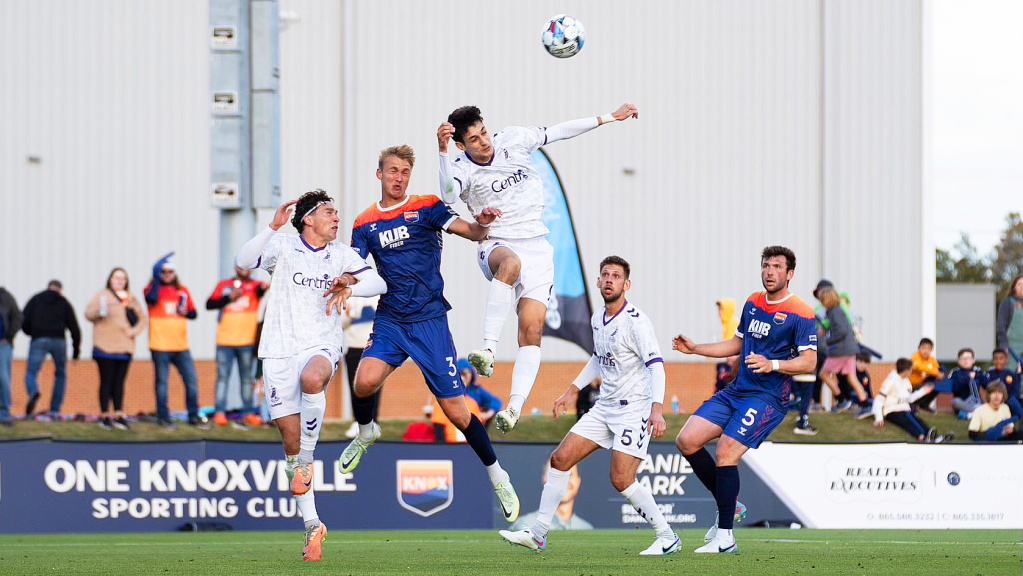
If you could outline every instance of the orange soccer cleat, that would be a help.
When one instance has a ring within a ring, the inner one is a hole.
[[[318,526],[308,529],[305,535],[305,546],[303,550],[303,562],[320,562],[322,555],[321,544],[327,535],[327,530],[324,524],[320,523]]]
[[[299,461],[295,468],[291,484],[291,493],[296,496],[302,495],[308,492],[313,481],[313,462]]]

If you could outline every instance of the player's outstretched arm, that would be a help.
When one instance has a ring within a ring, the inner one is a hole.
[[[272,221],[269,226],[247,242],[241,249],[234,262],[239,268],[246,269],[256,268],[260,257],[270,240],[276,232],[289,221],[293,207],[299,200],[293,200],[283,204],[278,208]]]
[[[447,155],[448,142],[454,132],[454,128],[452,124],[445,122],[440,125],[437,133],[439,153],[439,166],[440,196],[443,202],[447,204],[454,204],[458,199],[461,188],[460,184],[456,187],[456,181],[453,176],[449,159]]]
[[[597,117],[589,117],[565,122],[546,128],[546,142],[550,143],[575,137],[607,123],[624,120],[630,118],[638,118],[638,109],[631,104],[625,103],[616,111]]]
[[[772,372],[778,372],[789,375],[811,374],[815,371],[817,362],[817,354],[815,349],[805,349],[797,357],[787,360],[772,360],[758,354],[749,354],[743,359],[747,366],[755,373],[760,374]]]
[[[735,335],[731,339],[715,343],[703,344],[696,344],[686,336],[680,334],[672,339],[672,345],[673,349],[686,354],[692,354],[716,358],[725,358],[739,354],[742,347],[742,339]]]
[[[385,294],[387,290],[386,283],[373,268],[367,268],[356,275],[346,273],[334,279],[329,289],[324,293],[325,297],[329,296],[326,309],[327,316],[331,315],[334,310],[339,314],[348,309],[347,300],[351,297],[370,297]],[[353,277],[357,282],[352,284]]]
[[[495,220],[504,214],[498,208],[485,208],[475,217],[476,223],[470,223],[460,218],[454,220],[447,228],[447,232],[454,234],[473,241],[479,241],[485,239],[489,232],[489,227]]]

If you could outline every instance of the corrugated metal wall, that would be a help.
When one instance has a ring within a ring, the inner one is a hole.
[[[281,0],[281,10],[299,17],[281,28],[283,175],[285,198],[317,186],[337,193],[347,184],[345,225],[379,196],[375,155],[384,146],[407,141],[420,155],[409,192],[436,193],[436,127],[454,107],[479,104],[492,131],[509,124],[545,124],[608,112],[627,100],[640,107],[640,120],[614,124],[547,148],[564,180],[589,277],[603,255],[618,253],[634,263],[632,300],[651,314],[669,360],[683,359],[667,350],[670,336],[681,331],[703,340],[719,334],[714,302],[725,295],[740,300],[759,287],[759,251],[765,244],[789,244],[800,258],[793,290],[806,300],[823,269],[852,294],[854,309],[866,318],[869,339],[889,355],[911,350],[921,327],[921,237],[905,208],[920,203],[920,2],[643,2],[624,10],[611,0],[513,3],[374,1],[324,2]],[[151,262],[165,250],[178,249],[182,276],[201,300],[215,282],[217,215],[208,205],[207,4],[109,1],[84,4],[54,1],[0,4],[0,59],[19,88],[0,88],[2,126],[0,177],[7,224],[0,229],[0,281],[23,302],[52,276],[62,278],[79,310],[115,263],[126,265],[139,289]],[[486,290],[469,242],[449,236],[443,265],[456,343],[461,351],[477,345]],[[564,61],[547,56],[540,44],[541,25],[558,10],[580,17],[587,27],[587,44],[580,56]],[[199,358],[213,355],[213,316],[208,314],[192,325],[193,350]],[[573,346],[550,339],[544,345],[546,359],[585,359]],[[511,360],[515,350],[512,317],[498,355]],[[39,165],[25,161],[33,153],[43,158]],[[885,285],[894,278],[905,290]],[[903,211],[884,209],[894,201]]]

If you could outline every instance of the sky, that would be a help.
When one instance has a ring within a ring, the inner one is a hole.
[[[996,245],[1008,212],[1023,212],[1023,34],[1018,33],[1023,22],[1023,2],[1016,0],[935,0],[933,7],[932,68],[933,140],[935,243],[938,248],[950,248],[958,241],[961,231],[966,232],[982,254],[986,254]]]

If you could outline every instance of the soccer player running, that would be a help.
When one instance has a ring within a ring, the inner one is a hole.
[[[641,555],[663,555],[680,551],[682,544],[661,513],[649,489],[636,481],[636,473],[647,452],[650,439],[660,437],[666,429],[662,411],[665,388],[665,374],[660,350],[649,318],[638,308],[626,300],[625,293],[631,286],[629,263],[617,256],[610,256],[601,261],[598,285],[606,306],[591,317],[595,349],[588,363],[566,391],[555,401],[553,409],[556,420],[565,409],[573,395],[599,376],[602,380],[599,397],[593,408],[574,425],[551,457],[550,470],[541,497],[537,519],[530,528],[513,532],[503,530],[498,533],[508,541],[536,551],[545,551],[550,523],[566,491],[572,468],[598,448],[612,449],[610,474],[612,485],[653,525],[657,538]]]
[[[787,289],[796,265],[795,255],[789,248],[769,245],[761,253],[761,280],[766,291],[752,294],[744,305],[737,330],[730,340],[709,344],[696,344],[681,333],[673,339],[673,348],[683,353],[723,359],[741,353],[742,359],[737,377],[731,385],[715,394],[701,405],[688,420],[676,439],[676,445],[690,464],[695,474],[715,498],[718,506],[717,520],[705,537],[706,544],[694,551],[698,553],[736,552],[738,548],[732,532],[735,515],[745,515],[745,507],[738,504],[739,484],[738,461],[748,449],[757,447],[783,420],[787,410],[790,376],[811,373],[816,365],[816,336],[813,310]],[[720,437],[715,451],[716,463],[704,447],[707,442]]]
[[[343,344],[342,315],[332,313],[327,307],[329,299],[325,293],[334,278],[343,277],[343,296],[372,296],[386,292],[384,280],[349,247],[336,241],[339,219],[331,198],[323,190],[315,190],[280,206],[269,226],[244,245],[236,259],[236,265],[243,269],[263,268],[274,277],[268,300],[258,355],[263,361],[264,387],[270,415],[281,435],[286,459],[286,471],[306,528],[303,561],[316,562],[321,560],[321,543],[327,532],[316,511],[313,488],[313,455],[322,424],[326,404],[325,387],[331,380],[341,357]],[[281,234],[279,230],[290,218],[299,235]]]
[[[355,469],[364,453],[380,436],[380,428],[373,420],[372,395],[380,389],[387,377],[410,357],[420,368],[431,391],[449,420],[461,431],[486,468],[507,521],[512,523],[518,517],[519,502],[506,471],[501,468],[484,425],[467,407],[464,398],[465,389],[456,367],[457,355],[447,320],[447,312],[451,307],[443,296],[443,279],[440,272],[443,231],[476,241],[486,238],[488,228],[501,214],[500,210],[489,208],[480,210],[473,224],[461,219],[436,196],[409,196],[406,192],[415,159],[412,147],[403,145],[387,148],[380,153],[376,175],[381,182],[381,199],[358,216],[353,225],[352,246],[361,257],[372,256],[388,288],[379,301],[372,332],[358,367],[354,384],[353,411],[359,426],[359,434],[344,450],[338,463],[341,473],[347,473]]]
[[[524,403],[535,381],[540,365],[540,344],[548,303],[553,291],[554,271],[553,247],[544,238],[549,232],[542,219],[545,204],[543,184],[530,159],[530,154],[545,144],[574,137],[607,123],[638,117],[636,106],[624,104],[613,113],[565,122],[548,128],[510,126],[490,137],[478,107],[466,106],[453,111],[438,130],[441,198],[450,205],[461,197],[475,217],[487,207],[499,208],[504,216],[492,226],[488,238],[480,242],[477,261],[485,277],[490,281],[483,325],[483,347],[468,354],[468,359],[481,376],[492,376],[499,337],[512,305],[517,304],[519,348],[513,370],[509,404],[495,416],[495,426],[505,434],[516,425]],[[452,136],[459,152],[449,161],[448,141]]]

